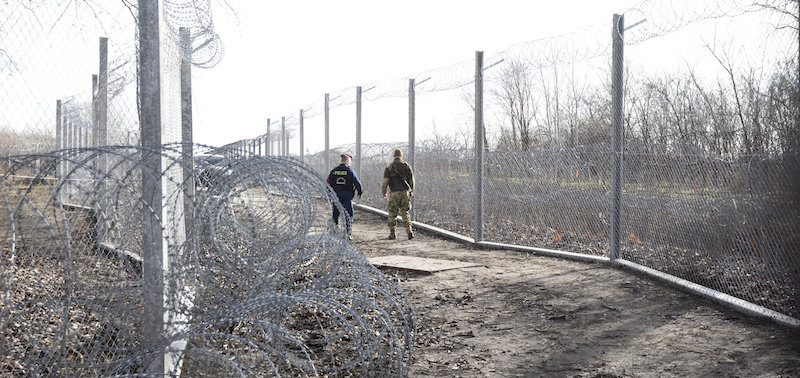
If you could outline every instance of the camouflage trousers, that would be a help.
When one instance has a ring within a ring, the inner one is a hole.
[[[399,213],[404,223],[405,228],[410,231],[411,227],[410,215],[409,211],[411,208],[411,203],[409,193],[408,191],[394,191],[390,193],[387,207],[388,215],[388,227],[393,231],[396,226],[396,218]]]

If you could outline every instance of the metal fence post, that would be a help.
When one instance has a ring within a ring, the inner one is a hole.
[[[164,319],[165,286],[163,281],[164,269],[166,263],[160,219],[163,212],[162,183],[159,175],[162,171],[161,142],[161,125],[160,44],[159,27],[160,19],[159,0],[139,0],[139,73],[140,133],[143,147],[142,186],[142,196],[145,208],[142,221],[143,282],[146,286],[143,292],[143,335],[146,345],[163,345],[162,340],[165,328]],[[164,354],[157,354],[145,370],[150,373],[163,374],[166,367]]]
[[[356,144],[355,148],[356,172],[361,172],[361,139],[362,105],[362,87],[357,85],[356,90]]]
[[[98,75],[93,73],[92,78],[92,98],[91,109],[92,133],[92,146],[98,146],[98,136],[96,130],[97,130],[98,120],[97,96],[98,86]]]
[[[63,155],[65,158],[62,165],[62,178],[69,177],[72,168],[69,157],[71,153],[69,150],[71,147],[71,132],[69,120],[67,114],[70,108],[66,105],[69,101],[65,102],[62,102],[62,113],[61,117],[62,123],[62,147],[68,151]],[[66,187],[69,187],[69,180],[65,180],[62,184]]]
[[[329,95],[327,92],[324,96],[324,149],[323,161],[322,165],[323,169],[329,165]]]
[[[192,98],[191,65],[192,67],[191,54],[191,33],[189,29],[185,27],[180,27],[179,31],[181,54],[180,74],[181,82],[181,110],[183,169],[184,218],[185,232],[187,233],[194,228],[194,197],[195,193],[194,178],[193,139]]]
[[[299,143],[300,153],[299,153],[301,162],[302,161],[304,161],[304,120],[303,111],[302,108],[299,112]]]
[[[415,167],[415,90],[415,79],[409,79],[408,96],[409,105],[408,114],[409,129],[408,144],[408,160],[413,172]],[[412,195],[411,200],[411,206],[410,217],[413,221],[415,218],[415,199]]]
[[[475,159],[474,163],[475,171],[475,242],[483,241],[483,142],[483,62],[483,51],[476,51],[475,66],[475,115],[474,147]]]
[[[66,133],[66,139],[65,143],[66,147],[69,151],[69,156],[74,152],[72,151],[75,147],[73,134],[74,132],[74,126],[70,115],[65,113],[72,112],[68,109],[65,109],[64,120],[64,125]],[[70,175],[73,168],[72,164],[68,159],[65,163],[66,174]]]
[[[66,112],[67,113],[68,109],[65,102],[62,102],[62,112],[61,116],[62,124],[62,148],[69,149],[70,140],[69,139],[69,126]],[[62,166],[62,174],[67,175],[70,169],[69,160],[65,159]],[[67,185],[66,181],[64,184]]]
[[[612,159],[611,196],[610,255],[610,259],[614,260],[620,257],[620,231],[622,168],[622,129],[623,73],[623,45],[624,19],[623,15],[614,14],[612,29],[612,96],[612,151],[611,155]]]
[[[266,155],[269,156],[272,154],[271,144],[272,142],[271,133],[271,121],[269,117],[267,120],[267,126],[266,141],[265,145]]]
[[[281,138],[280,142],[281,156],[288,156],[286,142],[286,133],[285,118],[283,115],[281,118]]]
[[[108,145],[107,130],[108,125],[107,121],[108,115],[108,38],[102,37],[99,40],[99,67],[97,79],[97,90],[94,98],[96,107],[94,131],[96,147],[104,147]],[[95,243],[99,246],[105,239],[106,233],[109,228],[108,221],[108,215],[106,210],[109,206],[110,201],[107,197],[107,192],[105,183],[108,173],[107,154],[102,153],[97,156],[95,169],[99,176],[96,204],[96,232]]]
[[[60,99],[56,101],[56,150],[59,151],[63,148],[62,111],[62,102]],[[63,159],[59,159],[56,166],[56,187],[60,187],[62,183],[61,181],[63,177]]]
[[[797,2],[798,7],[797,20],[798,41],[797,62],[797,80],[795,84],[797,89],[794,97],[795,99],[795,125],[794,146],[796,150],[800,148],[800,2]],[[800,210],[800,167],[799,163],[796,159],[794,169],[788,172],[790,180],[794,180],[794,189],[795,211]],[[794,273],[794,287],[800,287],[800,275]],[[800,307],[800,295],[796,295],[794,303],[795,307]]]
[[[67,125],[68,133],[68,137],[67,148],[72,149],[76,148],[75,143],[75,137],[74,139],[75,130],[74,123],[71,118],[67,117],[65,121]]]
[[[97,137],[97,146],[108,146],[107,134],[108,82],[108,38],[102,37],[100,40],[100,65],[98,74],[97,95],[97,130],[95,130]]]

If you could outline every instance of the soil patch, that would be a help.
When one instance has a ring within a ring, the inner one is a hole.
[[[800,376],[800,339],[798,331],[778,325],[768,320],[750,317],[707,300],[610,266],[541,256],[512,251],[483,249],[445,239],[417,230],[414,239],[387,240],[388,230],[384,217],[357,210],[352,244],[369,258],[396,255],[452,260],[473,263],[479,266],[424,274],[392,269],[381,269],[389,276],[397,280],[415,308],[419,327],[410,376],[464,377],[469,376],[558,376],[581,377],[676,376],[728,376],[757,377]]]

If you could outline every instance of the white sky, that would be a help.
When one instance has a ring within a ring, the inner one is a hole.
[[[216,27],[225,47],[225,56],[219,65],[209,70],[193,69],[194,135],[196,143],[219,145],[263,134],[266,130],[266,118],[294,114],[301,108],[323,98],[324,94],[372,82],[406,77],[416,73],[474,58],[475,51],[484,51],[486,55],[499,52],[514,44],[567,33],[585,25],[608,25],[609,32],[613,14],[639,2],[631,0],[540,1],[504,0],[481,1],[467,0],[410,0],[399,2],[367,0],[331,1],[327,0],[279,1],[227,0],[236,13],[218,6],[218,0],[214,0],[216,6],[214,15]]]
[[[642,3],[638,0],[575,0],[571,2],[507,0],[409,0],[396,4],[375,0],[294,0],[290,1],[210,0],[214,6],[214,21],[226,52],[221,62],[212,69],[193,69],[194,142],[218,146],[265,134],[267,117],[279,124],[281,116],[296,116],[299,110],[315,103],[317,115],[325,92],[334,95],[346,88],[353,97],[356,86],[410,77],[431,70],[473,60],[476,51],[484,51],[487,66],[495,54],[519,44],[575,32],[586,26],[599,27],[583,41],[589,46],[607,46],[612,15]],[[10,19],[28,17],[0,33],[0,45],[20,66],[12,65],[0,55],[0,71],[8,77],[0,85],[10,95],[1,102],[0,125],[26,129],[52,129],[54,101],[79,93],[83,99],[89,98],[90,76],[97,68],[97,36],[108,35],[111,60],[131,57],[134,31],[128,12],[119,2],[107,19],[124,21],[125,27],[106,21],[106,30],[96,30],[93,14],[64,18],[55,29],[49,30],[56,17],[45,17],[46,12],[62,14],[65,4],[82,4],[63,0],[59,3],[41,2],[42,8],[17,14],[6,13],[15,7],[0,7],[0,15]],[[724,39],[745,40],[757,30],[741,19],[722,19],[685,27],[677,32],[637,46],[625,46],[626,68],[643,63],[654,73],[688,66],[682,59],[704,57],[707,61],[691,67],[704,71],[720,68],[701,47],[702,40],[718,42]],[[432,93],[424,90],[417,97],[417,138],[434,129],[471,130],[471,115],[458,90]],[[407,140],[407,101],[404,97],[363,102],[363,143]],[[671,17],[692,13],[693,6],[726,9],[748,0],[671,0],[647,2],[647,6],[659,14],[644,25],[659,30],[679,24]],[[331,108],[331,147],[354,142],[354,105]],[[734,60],[758,59],[770,51],[796,51],[796,36],[787,41],[773,37],[774,47],[756,43],[756,48],[730,48]],[[306,147],[312,153],[320,150],[323,140],[322,115],[306,118]],[[608,58],[591,61],[593,77],[576,80],[607,78]],[[112,111],[135,119],[133,102]],[[580,51],[580,47],[557,41],[556,50]],[[626,25],[638,22],[636,12],[628,12]],[[500,119],[486,119],[487,128],[499,125]],[[132,81],[135,67],[129,64],[125,74]],[[297,138],[290,147],[291,153],[297,153]]]

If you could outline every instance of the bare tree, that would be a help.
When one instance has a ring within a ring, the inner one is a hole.
[[[727,123],[725,115],[717,98],[714,97],[714,94],[704,88],[699,81],[693,69],[689,67],[689,78],[702,103],[705,108],[706,124],[709,129],[704,133],[705,139],[703,143],[710,152],[718,153],[722,152],[720,137]],[[707,123],[710,119],[710,124]]]
[[[779,153],[795,153],[800,152],[800,129],[797,125],[796,114],[800,112],[800,108],[795,105],[798,95],[796,83],[797,79],[796,72],[791,69],[792,62],[788,61],[783,64],[784,69],[777,70],[770,80],[766,93],[766,101],[764,113],[764,123],[771,125],[776,140],[772,144],[774,149]]]
[[[460,96],[462,101],[469,106],[472,115],[475,113],[475,95],[474,91],[471,91],[463,87],[460,92]],[[483,135],[483,140],[484,149],[488,149],[490,147],[489,142],[487,136],[487,128],[484,122]],[[486,115],[484,112],[484,117]]]
[[[749,128],[744,118],[744,110],[733,65],[733,60],[729,52],[725,48],[718,54],[715,49],[707,43],[704,45],[727,74],[732,88],[733,97],[735,101],[737,120],[738,120],[742,137],[742,152],[749,155],[752,151],[752,142]]]
[[[557,66],[553,65],[551,75],[547,75],[545,71],[545,67],[539,67],[539,85],[543,94],[544,104],[544,112],[545,136],[551,148],[556,149],[559,147],[560,131],[560,101],[559,74]],[[534,116],[537,114],[534,111]]]
[[[576,140],[579,127],[579,115],[581,112],[581,100],[582,94],[586,89],[586,85],[580,86],[577,84],[586,82],[586,80],[577,80],[575,76],[575,68],[574,64],[569,74],[568,89],[567,99],[564,111],[565,112],[567,127],[565,145],[569,147],[574,147],[577,145]]]
[[[641,85],[635,88],[635,93],[629,93],[628,97],[631,104],[630,116],[632,119],[631,123],[638,127],[626,136],[629,138],[637,139],[646,145],[652,144],[652,129],[653,127],[650,110],[653,107],[656,100],[654,94],[647,85]]]
[[[600,141],[608,140],[608,132],[611,126],[611,102],[606,88],[591,87],[585,90],[581,100],[585,113],[581,116],[578,126],[578,136],[576,141],[578,145],[596,143]]]
[[[533,85],[529,66],[525,62],[517,60],[510,60],[504,67],[500,74],[499,88],[492,90],[494,96],[499,99],[503,114],[507,116],[511,127],[511,140],[514,148],[527,150],[532,147],[532,122],[536,114],[536,108],[532,91]]]

